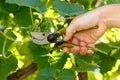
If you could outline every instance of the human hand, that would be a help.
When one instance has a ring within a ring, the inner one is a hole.
[[[92,54],[93,52],[92,50],[88,48],[88,46],[90,47],[94,47],[95,42],[102,36],[107,29],[107,28],[103,22],[99,19],[98,14],[96,11],[91,11],[87,13],[79,16],[74,19],[70,24],[68,28],[67,26],[66,33],[64,40],[65,41],[66,41],[70,43],[76,44],[82,46],[83,47],[75,46],[72,48],[71,47],[71,51],[74,53],[87,54]],[[65,52],[69,51],[69,48],[67,47],[63,47],[63,51]],[[97,26],[99,27],[96,29],[92,28],[94,27]]]
[[[72,52],[75,53],[79,53],[83,55],[88,54],[92,54],[93,53],[93,49],[89,48],[90,47],[94,47],[95,42],[103,35],[107,28],[106,27],[101,25],[101,26],[96,29],[89,29],[78,32],[74,34],[73,35],[71,39],[67,41],[70,43],[72,43],[78,45],[78,44],[81,46],[75,46],[72,48],[71,49]],[[65,52],[69,51],[69,48],[68,47],[64,47],[63,50]],[[69,37],[65,38],[68,39],[68,38]]]
[[[107,5],[93,10],[79,16],[72,20],[72,21],[69,26],[68,26],[66,30],[66,34],[64,40],[65,41],[76,44],[78,44],[83,47],[75,46],[70,50],[74,53],[76,53],[80,52],[80,54],[84,54],[88,53],[89,54],[93,53],[93,51],[87,48],[87,46],[94,47],[95,42],[102,36],[107,29],[108,28],[114,28],[112,27],[120,28],[120,4],[110,4],[112,5]],[[69,51],[69,48],[68,47],[64,47],[63,50],[65,52]],[[94,26],[98,26],[98,29],[89,29],[94,27],[96,27]]]

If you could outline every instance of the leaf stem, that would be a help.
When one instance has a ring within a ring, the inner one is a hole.
[[[33,19],[32,8],[30,8],[30,13],[32,24],[32,31],[34,28],[34,24]]]
[[[2,53],[3,57],[7,58],[6,57],[5,52],[6,42],[7,44],[7,38],[5,38],[3,45]]]
[[[6,35],[6,34],[1,31],[0,30],[0,34],[1,34],[6,38],[9,40],[14,41],[14,39]]]

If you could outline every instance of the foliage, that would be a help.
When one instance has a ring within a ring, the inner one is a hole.
[[[114,29],[108,30],[105,34],[96,45],[96,52],[92,55],[84,55],[84,56],[79,54],[65,53],[61,51],[61,50],[57,48],[50,53],[51,48],[52,44],[40,45],[35,44],[30,41],[30,33],[31,31],[44,32],[54,32],[68,25],[70,20],[74,18],[74,17],[87,11],[94,8],[95,2],[93,6],[93,4],[94,0],[62,0],[10,0],[0,0],[0,76],[1,74],[0,80],[6,80],[9,75],[15,72],[20,69],[24,68],[30,64],[34,62],[35,63],[37,63],[38,69],[36,72],[31,75],[30,75],[23,80],[77,80],[77,72],[87,72],[91,71],[96,72],[100,72],[100,73],[105,80],[116,79],[120,72],[119,66],[120,66],[119,62],[120,56],[119,52],[120,50],[120,43],[119,39],[120,35],[120,31],[118,29]],[[99,5],[99,6],[112,3],[116,3],[120,2],[119,0],[102,0]],[[98,75],[91,73],[89,75],[89,80],[97,80],[97,79]],[[100,78],[98,78],[98,80],[100,80]]]

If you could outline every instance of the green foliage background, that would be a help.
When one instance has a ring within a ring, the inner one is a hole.
[[[30,33],[31,31],[44,32],[54,32],[68,25],[70,20],[74,18],[74,17],[94,8],[108,4],[116,3],[120,3],[120,0],[100,0],[96,6],[94,0],[73,0],[70,2],[66,0],[0,0],[0,29],[4,28],[5,29],[0,31],[0,80],[6,80],[8,75],[12,74],[12,73],[17,71],[18,69],[22,69],[26,67],[33,62],[38,64],[38,70],[34,73],[25,78],[24,80],[78,80],[77,72],[88,72],[88,76],[89,80],[119,80],[120,75],[120,30],[118,29],[111,29],[106,32],[104,36],[100,39],[96,45],[97,51],[92,55],[84,55],[68,53],[64,53],[59,49],[55,49],[52,53],[52,55],[50,52],[51,44],[43,45],[39,45],[35,44],[30,41]],[[75,65],[77,64],[78,66]]]

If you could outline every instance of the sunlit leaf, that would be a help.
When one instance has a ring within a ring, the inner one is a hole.
[[[98,43],[95,45],[95,49],[100,52],[106,54],[107,54],[113,49],[106,44],[104,43]]]
[[[35,28],[38,28],[39,32],[51,32],[51,28],[55,28],[54,24],[51,18],[44,17],[40,25],[37,27]]]
[[[120,49],[116,49],[112,51],[112,55],[111,56],[117,59],[120,59]]]
[[[24,44],[23,42],[23,46],[22,44],[19,49],[18,49],[20,54],[23,55],[27,55],[31,53],[31,51],[29,47],[29,42],[25,42]]]
[[[64,66],[67,60],[68,56],[68,55],[62,52],[58,51],[54,51],[51,55],[50,59],[49,60],[51,67],[53,67],[57,69],[62,69]]]

